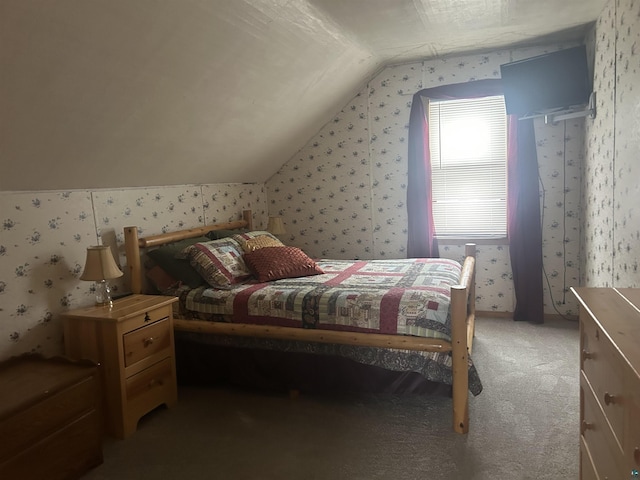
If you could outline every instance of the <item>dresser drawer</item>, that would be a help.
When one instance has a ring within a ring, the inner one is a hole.
[[[627,428],[624,445],[624,449],[625,461],[628,466],[629,470],[634,469],[640,471],[640,385],[636,384],[633,393],[630,393],[625,404],[627,417]],[[634,387],[629,384],[628,392]]]
[[[129,332],[150,324],[154,323],[160,320],[168,318],[172,313],[172,306],[170,305],[160,307],[156,307],[144,310],[139,314],[131,317],[126,320],[126,331]]]
[[[16,453],[29,447],[44,437],[59,429],[88,411],[95,409],[98,401],[98,385],[95,377],[90,377],[78,384],[59,392],[48,399],[38,403],[0,422],[0,438],[10,440],[6,442],[2,441],[2,448],[0,452],[0,460],[14,456]]]
[[[599,478],[603,479],[607,478],[612,480],[622,478],[619,467],[622,463],[622,452],[618,447],[611,430],[602,412],[598,403],[593,395],[592,390],[583,374],[581,377],[581,389],[580,393],[581,401],[581,416],[583,419],[581,427],[582,441],[586,444],[592,460],[596,467],[597,474]]]
[[[124,348],[124,359],[126,367],[130,366],[143,359],[162,351],[170,348],[171,342],[170,321],[166,318],[128,333],[123,336]]]
[[[581,437],[580,442],[580,480],[600,480],[596,473],[592,458],[589,449],[586,444],[583,437]]]
[[[612,343],[592,319],[588,318],[582,322],[582,343],[581,366],[592,387],[596,397],[611,426],[618,444],[622,449],[625,427],[624,392],[625,388],[623,377],[624,366]]]

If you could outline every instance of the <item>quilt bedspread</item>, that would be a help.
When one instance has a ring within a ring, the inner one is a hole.
[[[450,340],[450,286],[458,283],[461,271],[460,263],[447,259],[395,259],[362,261],[344,260],[321,260],[317,262],[325,274],[306,277],[283,279],[265,283],[245,283],[228,290],[197,288],[182,296],[186,309],[200,318],[246,323],[391,334],[410,335]]]

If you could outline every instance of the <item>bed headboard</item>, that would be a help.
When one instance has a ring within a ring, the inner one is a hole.
[[[211,225],[161,234],[140,238],[138,236],[138,230],[136,226],[124,227],[125,251],[130,282],[130,289],[132,293],[142,293],[143,277],[143,272],[141,258],[141,249],[163,245],[185,239],[204,235],[209,232],[217,230],[232,230],[245,228],[251,230],[253,229],[252,220],[252,210],[243,210],[241,220]]]

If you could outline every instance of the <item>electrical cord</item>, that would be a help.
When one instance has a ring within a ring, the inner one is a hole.
[[[562,241],[563,245],[563,263],[564,267],[563,274],[563,299],[562,303],[566,304],[566,244],[565,240],[566,232],[566,152],[566,120],[564,121],[563,144],[563,233]],[[556,305],[550,280],[545,267],[543,257],[542,267],[553,309],[562,318],[566,320],[572,320],[571,318],[559,311]],[[539,182],[541,187],[542,195],[541,225],[544,226],[544,208],[546,204],[546,189],[538,168],[538,174]]]

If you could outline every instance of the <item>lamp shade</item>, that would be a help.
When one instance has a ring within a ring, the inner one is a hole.
[[[109,246],[92,246],[87,248],[87,252],[84,270],[80,278],[81,280],[92,281],[99,281],[116,278],[122,276],[123,272],[119,269],[112,254]]]
[[[274,235],[281,235],[286,233],[282,218],[274,216],[273,217],[269,217],[268,221],[267,230],[270,233]]]

